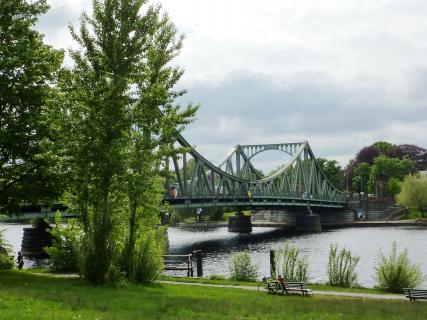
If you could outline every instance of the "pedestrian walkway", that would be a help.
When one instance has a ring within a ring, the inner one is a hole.
[[[407,300],[404,295],[392,294],[381,294],[359,293],[348,292],[330,291],[318,291],[316,290],[311,292],[311,295],[325,295],[332,296],[347,297],[367,299],[393,300]],[[211,287],[229,288],[238,289],[256,291],[258,292],[258,287],[254,286],[244,286],[211,284],[184,282],[170,281],[163,280],[159,283],[179,285],[189,285]],[[267,292],[265,288],[263,287],[259,289],[259,290],[263,292]]]

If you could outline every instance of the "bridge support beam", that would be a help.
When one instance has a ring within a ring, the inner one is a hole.
[[[320,216],[316,214],[304,214],[302,215],[297,215],[296,220],[295,231],[300,232],[321,232],[322,230]]]
[[[324,227],[335,226],[343,225],[351,223],[355,221],[355,213],[352,211],[347,209],[347,210],[330,211],[320,212],[321,222]]]
[[[245,216],[240,212],[239,212],[234,216],[229,217],[228,227],[228,231],[231,232],[244,233],[248,233],[252,232],[252,226],[251,217],[249,216]]]

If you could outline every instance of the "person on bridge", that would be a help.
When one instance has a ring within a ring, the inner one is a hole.
[[[178,193],[177,189],[175,188],[177,187],[172,186],[170,189],[170,194],[171,198],[175,199],[177,197]]]
[[[253,193],[251,189],[248,189],[247,193],[249,200],[252,200],[253,198]]]

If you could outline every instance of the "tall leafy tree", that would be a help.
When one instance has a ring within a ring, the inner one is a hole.
[[[362,162],[358,164],[354,170],[354,176],[352,181],[354,190],[358,190],[360,192],[366,192],[370,173],[370,168],[369,164],[365,162]]]
[[[159,208],[163,194],[160,173],[164,165],[161,160],[178,152],[173,145],[175,136],[191,118],[197,108],[181,108],[173,105],[174,100],[185,92],[172,90],[182,74],[182,69],[169,65],[182,46],[182,38],[176,36],[175,28],[166,15],[161,15],[159,7],[142,7],[148,3],[144,0],[93,0],[93,16],[82,15],[80,29],[71,28],[72,36],[80,45],[80,50],[71,52],[75,67],[63,77],[63,87],[66,92],[62,105],[67,135],[63,136],[68,152],[66,156],[73,174],[73,188],[70,193],[72,203],[82,214],[84,229],[85,258],[84,274],[92,283],[103,283],[113,280],[118,272],[124,272],[132,280],[150,280],[140,273],[155,274],[146,268],[151,265],[150,254],[159,254],[159,249],[152,250],[146,244],[160,243],[154,240],[157,236],[153,226],[158,220]]]
[[[369,182],[369,187],[371,191],[374,191],[374,186],[377,180],[388,181],[391,177],[399,180],[403,180],[403,178],[413,170],[413,162],[407,159],[401,160],[397,158],[390,158],[382,155],[374,159],[373,163],[370,169]]]
[[[401,187],[401,192],[398,194],[397,199],[398,203],[405,206],[412,207],[418,209],[424,218],[427,211],[427,179],[418,177],[413,175],[407,175],[404,180]]]
[[[344,179],[344,175],[342,170],[341,167],[336,160],[328,160],[324,158],[317,158],[316,160],[324,174],[325,174],[327,178],[335,187],[340,189],[342,186]]]
[[[54,199],[62,193],[62,186],[55,160],[52,155],[53,138],[49,130],[49,122],[47,115],[54,96],[53,85],[56,81],[58,72],[63,59],[63,52],[54,49],[43,43],[43,36],[32,28],[37,21],[38,16],[47,12],[48,6],[45,0],[36,1],[14,0],[0,0],[0,207],[5,211],[16,211],[23,201],[34,202],[39,200],[48,201]]]
[[[131,116],[133,127],[131,138],[132,142],[129,155],[129,168],[126,181],[129,204],[128,233],[125,250],[125,269],[129,278],[143,281],[150,280],[145,278],[138,267],[138,260],[134,257],[140,257],[136,244],[143,233],[154,232],[150,229],[158,220],[159,199],[163,197],[164,191],[159,182],[160,170],[163,166],[161,161],[167,157],[175,156],[184,149],[173,146],[178,133],[190,122],[197,108],[190,105],[185,108],[173,104],[176,98],[183,95],[186,91],[173,89],[183,74],[183,70],[171,64],[173,59],[178,55],[182,46],[183,37],[177,35],[177,30],[166,14],[161,14],[160,6],[151,6],[145,16],[137,16],[136,19],[149,19],[152,27],[143,29],[137,31],[148,33],[141,59],[136,64],[134,78],[136,101],[131,110]],[[144,2],[135,3],[135,8],[138,13],[141,6]]]

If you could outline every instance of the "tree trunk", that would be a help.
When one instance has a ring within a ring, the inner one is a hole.
[[[129,224],[129,239],[126,260],[127,258],[127,278],[130,280],[134,280],[135,276],[134,267],[135,267],[134,256],[135,241],[136,225],[136,213],[137,205],[136,203],[132,203],[131,208],[131,214]]]

